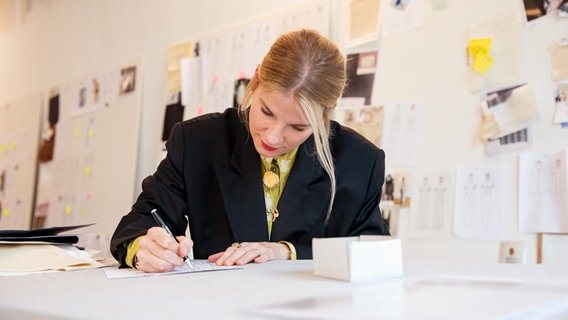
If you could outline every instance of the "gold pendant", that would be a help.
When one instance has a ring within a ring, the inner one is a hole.
[[[273,222],[279,217],[279,213],[277,209],[275,208],[274,207],[272,214],[272,222]]]
[[[264,175],[262,180],[265,186],[269,188],[270,189],[276,187],[279,183],[279,176],[274,173],[270,171],[266,171]]]

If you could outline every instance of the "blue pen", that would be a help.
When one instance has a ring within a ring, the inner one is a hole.
[[[153,209],[151,212],[152,215],[155,220],[161,227],[165,229],[168,234],[178,243],[180,242],[177,239],[158,214],[157,209]],[[186,255],[183,259],[189,266],[189,267],[193,269],[193,265],[192,265],[188,256]]]

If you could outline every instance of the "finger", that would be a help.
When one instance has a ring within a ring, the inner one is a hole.
[[[258,243],[242,243],[240,247],[226,260],[225,264],[226,266],[229,262],[231,266],[235,264],[238,265],[243,265],[248,263],[252,261],[259,256],[265,252],[265,248]]]
[[[218,260],[224,253],[225,252],[220,252],[209,256],[208,259],[209,262],[213,262],[213,263],[218,261]]]
[[[152,272],[172,271],[175,266],[180,266],[183,264],[183,260],[182,256],[179,256],[177,251],[173,251],[168,248],[164,248],[162,245],[155,241],[155,237],[149,233],[150,234],[139,241],[139,248],[137,255],[139,267],[144,265],[143,271]]]
[[[140,270],[146,272],[163,272],[172,271],[175,267],[175,265],[167,261],[156,256],[149,251],[144,249],[140,249],[136,255],[138,260],[137,267]]]
[[[166,230],[160,227],[153,227],[148,230],[147,235],[150,238],[162,247],[170,250],[176,252],[178,251],[178,244],[169,234]]]
[[[193,242],[191,239],[184,236],[181,236],[177,237],[179,244],[178,253],[180,257],[184,257],[188,255],[190,252],[193,246]]]
[[[220,265],[229,266],[234,265],[235,261],[239,258],[244,254],[244,251],[239,248],[234,247],[230,247],[225,250],[221,256],[216,262],[217,265],[222,266]]]
[[[236,265],[241,265],[246,264],[252,261],[257,261],[258,258],[258,260],[263,262],[268,260],[268,254],[269,250],[266,247],[259,245],[258,246],[250,247],[246,253],[240,258],[236,261]]]

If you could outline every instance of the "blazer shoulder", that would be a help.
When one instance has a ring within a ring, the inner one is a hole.
[[[227,108],[224,112],[220,112],[210,113],[195,117],[184,121],[179,124],[185,130],[191,130],[204,127],[207,128],[214,129],[225,126],[228,124],[240,124],[241,118],[236,109],[232,108]]]

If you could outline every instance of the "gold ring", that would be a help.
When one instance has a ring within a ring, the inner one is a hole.
[[[237,242],[233,242],[235,243],[232,243],[231,247],[238,248],[242,247],[241,246],[241,243]]]

